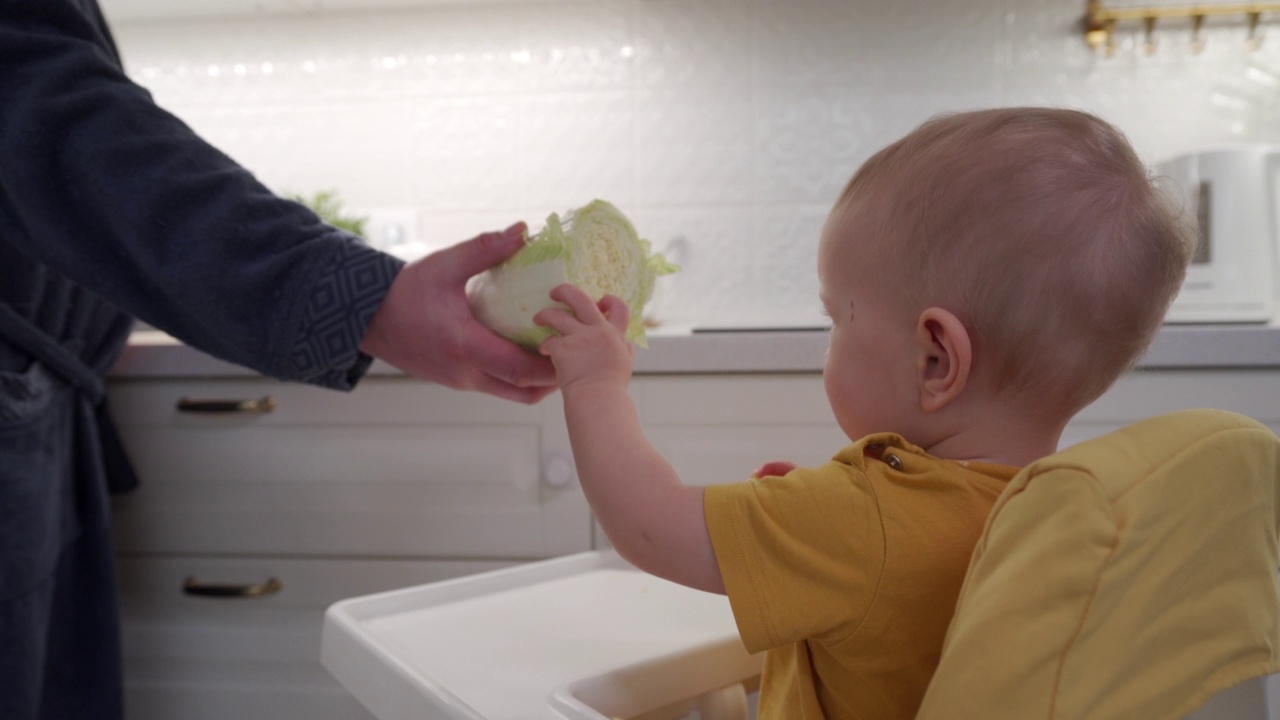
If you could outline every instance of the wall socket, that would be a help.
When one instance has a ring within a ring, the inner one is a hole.
[[[367,217],[364,232],[366,242],[371,246],[383,250],[419,240],[419,215],[417,209],[400,207],[381,207],[355,210],[353,214]]]

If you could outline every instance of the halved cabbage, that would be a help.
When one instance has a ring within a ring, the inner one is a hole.
[[[552,288],[567,282],[577,286],[598,302],[606,293],[620,297],[630,308],[630,320],[626,333],[627,339],[642,347],[647,347],[642,312],[653,293],[656,277],[678,271],[677,267],[652,250],[649,242],[639,237],[629,219],[612,204],[597,199],[583,207],[566,212],[563,219],[554,212],[548,217],[544,229],[526,242],[526,246],[502,264],[474,277],[468,288],[468,297],[473,312],[479,321],[497,333],[528,349],[535,349],[555,331],[533,323],[533,316],[542,309],[556,304],[548,296]]]

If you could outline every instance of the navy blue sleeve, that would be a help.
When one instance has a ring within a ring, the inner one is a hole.
[[[210,354],[280,379],[305,381],[336,388],[350,388],[369,366],[370,358],[357,350],[364,331],[403,263],[322,222],[304,206],[275,196],[244,168],[200,138],[191,128],[155,104],[148,92],[124,76],[107,28],[92,0],[3,0],[0,4],[0,237],[41,263],[91,289],[121,309]]]

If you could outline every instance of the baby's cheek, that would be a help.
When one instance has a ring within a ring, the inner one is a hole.
[[[854,433],[859,432],[859,398],[853,383],[829,365],[823,370],[824,387],[829,405],[838,424],[850,437],[854,437]]]

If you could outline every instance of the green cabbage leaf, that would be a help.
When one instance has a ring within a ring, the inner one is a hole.
[[[679,268],[651,249],[651,244],[639,236],[629,219],[611,203],[597,199],[582,207],[566,212],[563,218],[554,212],[548,217],[544,229],[525,241],[527,245],[505,262],[474,277],[468,287],[468,298],[473,313],[482,324],[527,349],[534,350],[555,331],[533,323],[533,316],[543,309],[557,304],[549,298],[550,290],[566,281],[579,287],[597,302],[606,295],[616,295],[626,302],[631,314],[626,339],[647,348],[643,311],[654,292],[656,277],[676,272]]]

